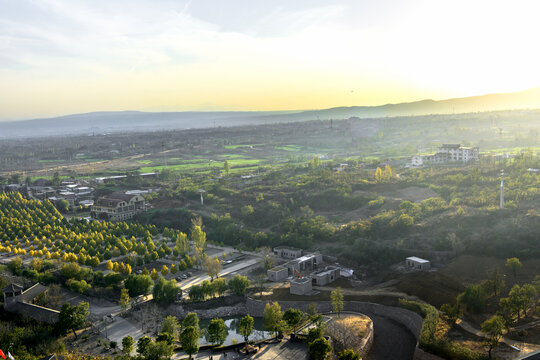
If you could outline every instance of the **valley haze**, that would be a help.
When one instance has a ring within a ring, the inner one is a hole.
[[[167,129],[205,128],[295,122],[314,120],[344,119],[352,117],[373,118],[429,115],[434,114],[451,114],[505,110],[540,108],[540,87],[518,92],[495,94],[440,100],[424,100],[406,103],[366,106],[338,107],[320,110],[290,111],[203,111],[168,112],[114,111],[95,112],[36,119],[0,122],[0,138],[20,138],[46,136],[72,135],[142,131],[157,131]]]

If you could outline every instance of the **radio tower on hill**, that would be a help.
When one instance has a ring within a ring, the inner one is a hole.
[[[504,181],[503,183],[504,170],[501,170],[501,177],[500,194],[500,208],[501,210],[504,209]]]

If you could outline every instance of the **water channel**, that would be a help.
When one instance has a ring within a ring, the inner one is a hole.
[[[244,342],[244,337],[238,331],[238,326],[241,316],[232,316],[230,317],[224,317],[223,319],[228,329],[228,335],[223,345],[230,345],[236,342]],[[254,329],[252,333],[249,338],[250,341],[262,340],[263,339],[269,338],[273,335],[269,332],[265,331],[263,320],[262,318],[254,317]],[[202,333],[200,341],[200,345],[204,345],[209,344],[206,340],[204,336],[208,327],[210,320],[203,319],[205,320],[200,320],[199,325]]]

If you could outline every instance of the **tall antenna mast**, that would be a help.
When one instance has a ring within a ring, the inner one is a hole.
[[[503,179],[504,175],[504,170],[501,170],[500,177],[501,175],[500,193],[500,208],[501,210],[504,209],[504,183]]]
[[[201,206],[205,205],[204,204],[203,199],[203,193],[206,191],[202,189],[199,189],[198,191],[200,194],[200,198]]]

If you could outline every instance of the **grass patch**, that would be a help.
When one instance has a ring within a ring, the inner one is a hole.
[[[238,144],[236,145],[224,145],[224,148],[229,149],[247,148],[250,148],[256,146],[261,146],[264,144]]]
[[[298,145],[294,145],[290,144],[292,145],[287,145],[275,146],[275,149],[279,150],[288,151],[299,151],[303,149],[303,146]]]
[[[140,167],[138,171],[145,172],[154,172],[163,170],[165,168],[175,171],[185,170],[189,170],[217,168],[223,168],[225,162],[217,161],[213,161],[209,162],[202,160],[192,160],[195,162],[172,165],[165,167],[164,165],[152,166]],[[249,165],[254,166],[259,164],[263,161],[259,159],[232,159],[228,161],[232,171],[239,167],[244,171]]]

